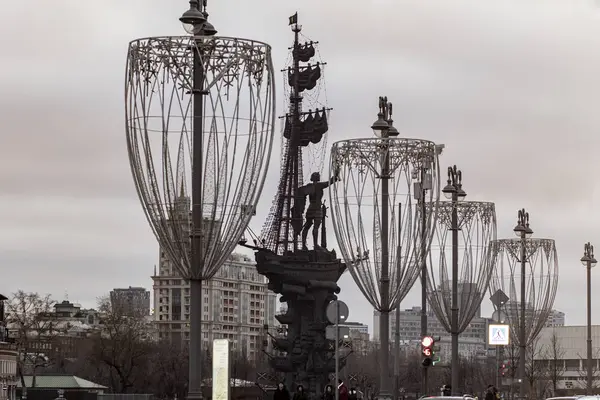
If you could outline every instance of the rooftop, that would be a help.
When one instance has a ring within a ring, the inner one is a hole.
[[[108,388],[106,387],[84,379],[73,375],[40,375],[36,377],[36,387],[46,389],[88,389],[103,390]],[[24,376],[25,385],[31,388],[33,376]],[[21,382],[19,379],[17,386],[21,388]]]

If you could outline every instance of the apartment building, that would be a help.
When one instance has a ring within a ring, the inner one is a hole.
[[[348,328],[349,332],[349,338],[351,342],[353,352],[359,354],[368,354],[371,348],[370,336],[368,330],[368,325],[358,322],[352,322],[348,321],[339,325],[343,328]]]
[[[400,341],[420,341],[421,337],[421,307],[415,306],[409,309],[401,310],[400,315]],[[488,319],[475,316],[466,330],[461,334],[461,338],[467,338],[481,341],[481,343],[485,343],[487,339],[487,333]],[[448,332],[444,328],[433,311],[428,310],[427,314],[428,318],[428,334],[438,337],[448,336]],[[374,340],[379,341],[379,317],[380,313],[374,310],[374,321],[373,334]],[[390,313],[390,338],[395,338],[396,316],[396,312]]]
[[[459,353],[462,357],[469,358],[475,356],[485,355],[487,351],[487,332],[489,319],[476,316],[471,322],[465,331],[460,334],[459,339]],[[405,343],[406,350],[409,352],[413,349],[419,348],[421,339],[421,307],[414,307],[400,311],[400,339],[401,343]],[[428,318],[428,334],[442,339],[438,342],[440,346],[445,346],[450,343],[449,333],[445,329],[433,311],[428,310],[427,314]],[[379,341],[379,312],[374,310],[374,320],[373,337],[375,341]],[[396,312],[390,313],[390,340],[395,341],[396,316]]]
[[[117,308],[120,313],[131,316],[144,316],[150,314],[150,291],[149,291],[142,287],[133,287],[129,286],[128,288],[115,288],[110,293],[110,299],[112,307]]]
[[[265,333],[264,325],[275,326],[276,302],[276,295],[268,290],[266,278],[258,274],[254,262],[247,256],[234,253],[212,279],[204,283],[203,295],[202,325],[204,348],[209,348],[213,339],[226,338],[231,341],[233,350],[243,354],[250,359],[256,359],[260,354]],[[190,291],[188,283],[182,279],[165,254],[161,252],[159,267],[152,277],[154,296],[154,319],[160,339],[167,338],[175,342],[183,342],[189,339]]]
[[[557,310],[551,310],[545,323],[543,327],[556,327],[565,325],[565,313]],[[521,302],[512,302],[508,301],[502,308],[502,311],[508,315],[510,320],[517,320],[520,313]],[[528,319],[535,318],[537,321],[539,312],[534,310],[531,304],[525,303],[525,318]]]

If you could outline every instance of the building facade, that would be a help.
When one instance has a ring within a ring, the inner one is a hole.
[[[412,341],[421,341],[421,307],[415,307],[409,309],[401,310],[400,315],[400,340],[405,342]],[[464,338],[479,340],[484,344],[487,339],[487,328],[489,323],[487,318],[483,318],[476,316],[464,332],[459,337]],[[444,328],[436,316],[432,311],[428,310],[427,314],[428,318],[427,324],[428,330],[428,334],[437,337],[441,337],[448,336],[448,332]],[[373,339],[379,342],[379,312],[374,310],[374,316]],[[390,339],[395,338],[396,318],[396,312],[390,313]]]
[[[565,313],[560,311],[554,310],[552,310],[549,316],[545,325],[545,327],[555,327],[564,326],[565,324]]]
[[[487,333],[489,322],[487,318],[476,316],[471,322],[465,331],[460,334],[459,339],[459,353],[461,357],[467,358],[483,356],[487,353]],[[420,350],[421,332],[421,307],[413,307],[409,309],[401,310],[400,315],[400,340],[409,353],[414,349]],[[446,355],[450,356],[450,351],[451,337],[440,322],[433,311],[428,310],[427,317],[428,334],[441,340],[437,342],[441,349],[440,354],[443,359]],[[396,312],[390,313],[390,338],[393,342],[396,337]],[[379,342],[379,312],[374,310],[374,318],[373,339]]]
[[[539,336],[534,351],[534,364],[536,369],[542,372],[547,371],[546,376],[550,379],[554,377],[557,382],[557,389],[564,390],[572,390],[581,392],[586,387],[587,379],[587,326],[556,326],[543,328]],[[593,380],[593,385],[595,392],[600,386],[600,325],[592,325]]]
[[[275,326],[276,295],[268,290],[266,278],[258,274],[254,263],[248,256],[233,254],[230,258],[211,280],[204,282],[203,295],[202,325],[204,348],[210,348],[210,344],[214,339],[227,338],[232,342],[232,349],[243,354],[250,359],[256,359],[260,355],[265,334],[264,325]],[[162,251],[158,270],[153,275],[154,307],[153,314],[156,325],[159,339],[169,339],[176,343],[183,343],[189,339],[190,291],[188,283],[182,278]]]
[[[115,288],[110,293],[111,304],[113,308],[118,308],[124,315],[134,316],[150,315],[150,292],[144,288],[140,287],[130,287],[126,288]]]
[[[565,313],[555,310],[551,310],[546,321],[544,325],[546,327],[550,327],[565,326]],[[520,314],[520,310],[521,302],[510,302],[510,301],[502,306],[502,311],[508,315],[510,320],[514,321],[518,319]],[[535,311],[533,307],[529,304],[525,304],[525,317],[528,321],[533,317],[537,319],[539,312]]]
[[[16,390],[18,382],[17,371],[17,364],[18,352],[16,346],[12,343],[8,343],[9,341],[8,331],[5,318],[4,303],[8,299],[4,296],[0,294],[0,400],[16,400]]]
[[[368,330],[368,325],[362,323],[356,322],[352,322],[348,321],[339,325],[342,328],[348,328],[349,332],[349,339],[351,343],[352,349],[353,352],[359,354],[368,354],[372,347]]]

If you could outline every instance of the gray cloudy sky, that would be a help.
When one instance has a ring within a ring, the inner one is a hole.
[[[376,114],[377,96],[386,94],[394,103],[396,125],[405,136],[424,138],[447,144],[441,165],[458,164],[463,171],[465,188],[471,199],[496,201],[500,236],[511,237],[517,208],[528,208],[536,235],[557,239],[561,272],[556,308],[567,313],[568,324],[584,324],[584,270],[579,262],[584,242],[590,240],[600,248],[600,214],[593,210],[600,199],[599,167],[600,113],[596,112],[600,98],[600,10],[594,0],[410,0],[302,0],[208,0],[211,20],[222,35],[261,39],[273,45],[276,70],[282,68],[291,37],[286,18],[298,10],[305,34],[321,43],[321,53],[327,61],[327,88],[330,105],[335,108],[330,141],[370,135],[369,127]],[[67,291],[70,300],[92,306],[98,297],[114,287],[136,285],[151,287],[150,275],[159,253],[135,195],[125,149],[123,98],[124,65],[128,42],[137,37],[184,34],[177,19],[187,6],[185,0],[109,0],[86,2],[71,0],[4,1],[0,15],[0,204],[0,267],[4,276],[0,290],[7,293],[20,289],[52,293],[60,301]],[[372,311],[357,295],[349,276],[343,278],[344,299],[351,305],[351,318],[372,324]],[[252,224],[257,228],[269,207],[265,207]],[[402,305],[409,306],[419,298],[414,292]],[[275,187],[265,188],[265,198],[271,200]],[[600,285],[600,271],[594,274],[594,288]],[[273,162],[270,175],[275,178],[279,164]]]

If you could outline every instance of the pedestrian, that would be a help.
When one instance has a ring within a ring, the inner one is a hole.
[[[494,385],[493,387],[493,391],[495,400],[500,400],[501,396],[500,397],[500,392],[498,390]]]
[[[273,396],[273,400],[290,400],[290,395],[288,390],[283,382],[280,382]]]
[[[325,389],[325,393],[323,395],[323,400],[335,400],[335,396],[332,385],[327,385]]]
[[[358,394],[356,388],[352,387],[349,392],[348,400],[358,400]]]
[[[496,397],[494,391],[494,386],[492,385],[488,385],[487,390],[485,396],[485,400],[496,400]]]
[[[294,393],[293,400],[307,400],[307,398],[306,394],[303,389],[303,387],[302,385],[298,385],[296,389],[296,392]]]
[[[349,400],[349,395],[347,386],[344,383],[342,379],[339,379],[338,382],[339,400]]]
[[[444,385],[442,388],[442,396],[451,396],[451,385]]]

